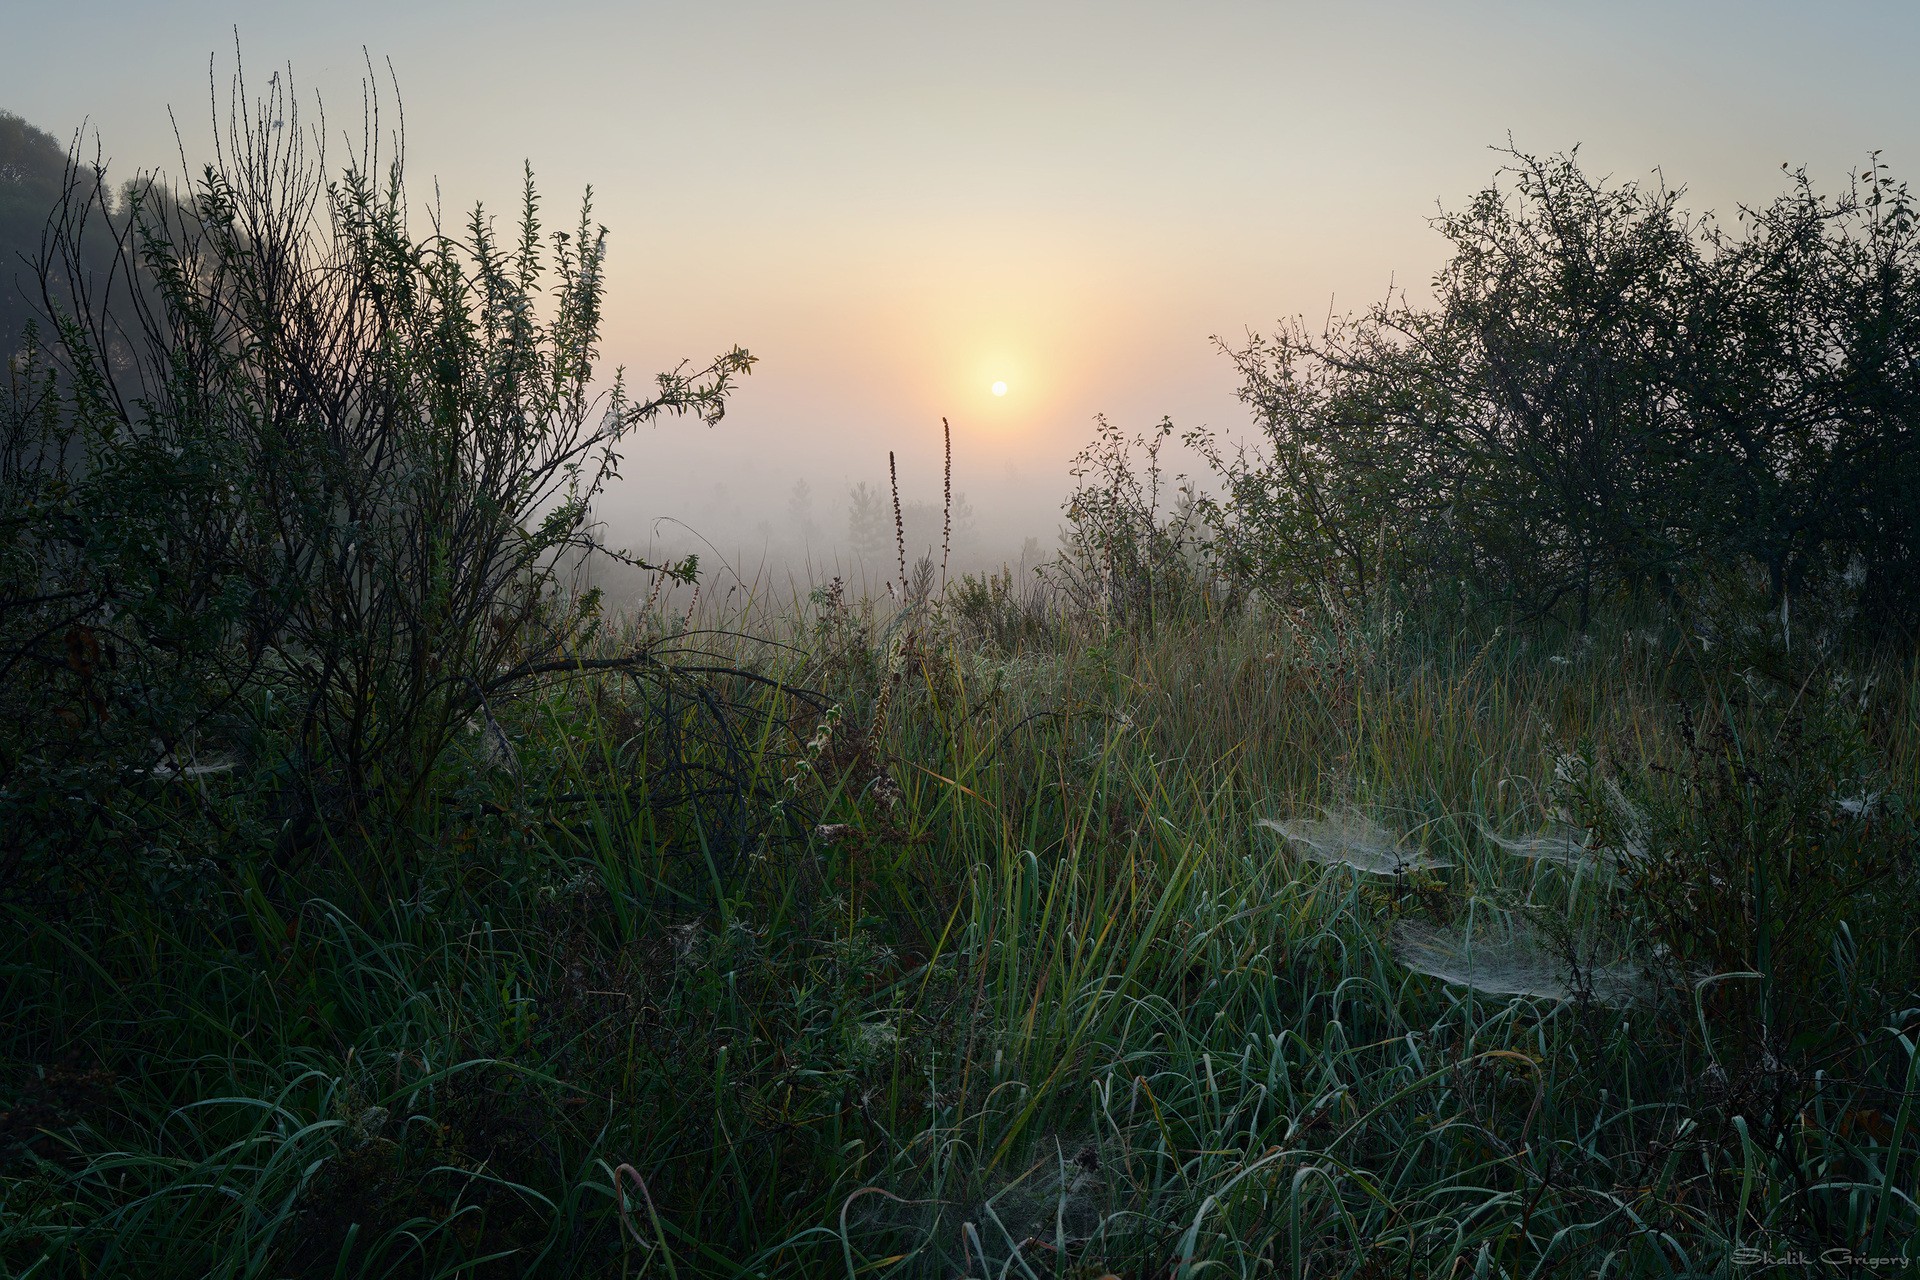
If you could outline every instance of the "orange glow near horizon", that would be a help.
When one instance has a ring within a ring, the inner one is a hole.
[[[1434,6],[1387,0],[1332,7],[1230,0],[1204,7],[1047,5],[903,6],[835,0],[816,6],[609,5],[602,0],[553,0],[544,23],[498,31],[437,0],[400,10],[359,0],[317,8],[210,0],[189,8],[102,2],[24,7],[0,44],[0,106],[63,138],[88,121],[119,177],[176,163],[175,120],[190,169],[210,154],[208,55],[224,102],[237,22],[253,90],[290,59],[307,125],[318,93],[338,120],[354,115],[367,62],[390,61],[405,97],[407,181],[420,208],[443,192],[449,213],[483,202],[510,228],[524,157],[534,170],[548,229],[569,226],[587,185],[610,238],[602,359],[644,390],[655,373],[743,345],[760,359],[715,429],[665,421],[635,440],[608,508],[635,526],[670,515],[718,536],[783,525],[797,482],[811,486],[820,528],[843,529],[846,489],[884,477],[889,449],[923,495],[938,492],[941,417],[954,423],[956,481],[1003,542],[1051,530],[1096,413],[1132,431],[1161,419],[1241,433],[1252,426],[1212,334],[1234,344],[1287,318],[1364,310],[1394,282],[1417,298],[1447,252],[1427,218],[1468,204],[1493,176],[1504,141],[1544,154],[1578,145],[1590,173],[1643,178],[1657,167],[1686,187],[1689,209],[1723,213],[1777,192],[1781,160],[1805,163],[1829,190],[1877,146],[1900,173],[1920,169],[1920,111],[1901,57],[1920,37],[1920,8],[1885,5],[1866,49],[1851,24],[1724,0],[1635,16],[1631,6],[1536,6],[1523,23],[1489,5]],[[581,72],[580,30],[602,50],[720,53],[650,58],[643,76]],[[88,75],[48,51],[87,49]]]

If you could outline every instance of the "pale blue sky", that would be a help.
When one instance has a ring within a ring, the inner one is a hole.
[[[1789,160],[1832,188],[1878,147],[1898,175],[1920,172],[1920,5],[1906,4],[735,4],[109,3],[9,4],[0,51],[0,105],[62,136],[89,119],[120,169],[172,163],[171,104],[193,155],[206,141],[208,55],[225,87],[236,23],[256,82],[289,61],[301,89],[324,93],[334,125],[358,124],[361,45],[394,65],[404,94],[415,192],[505,205],[524,157],[532,160],[555,215],[590,181],[613,239],[608,355],[643,371],[740,341],[764,360],[719,430],[669,426],[634,459],[627,509],[679,514],[716,528],[769,511],[797,475],[809,478],[831,522],[845,482],[884,475],[886,449],[899,448],[910,486],[929,489],[940,414],[955,421],[961,484],[985,512],[1007,507],[1008,534],[1050,533],[1065,462],[1097,410],[1141,426],[1163,414],[1229,428],[1239,420],[1230,372],[1207,341],[1295,313],[1364,306],[1393,279],[1416,286],[1439,264],[1442,246],[1423,219],[1485,184],[1505,137],[1538,152],[1580,144],[1592,170],[1639,178],[1660,167],[1698,209],[1766,199]]]

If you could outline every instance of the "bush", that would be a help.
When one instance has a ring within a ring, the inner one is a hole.
[[[1603,600],[1677,600],[1735,565],[1757,568],[1769,608],[1806,593],[1844,601],[1866,633],[1912,635],[1920,624],[1914,516],[1920,477],[1920,238],[1908,193],[1877,164],[1838,198],[1816,195],[1804,173],[1765,209],[1742,212],[1738,232],[1680,211],[1677,191],[1592,180],[1571,155],[1542,159],[1510,150],[1508,167],[1464,209],[1435,222],[1454,247],[1426,309],[1398,297],[1314,335],[1299,323],[1230,351],[1264,438],[1257,450],[1232,454],[1202,438],[1224,490],[1213,512],[1222,564],[1241,581],[1279,598],[1364,595],[1387,587],[1427,596],[1470,581],[1492,600],[1529,616],[1560,615],[1584,629]]]
[[[947,590],[944,602],[962,626],[975,638],[1003,653],[1011,654],[1024,645],[1044,639],[1053,626],[1053,611],[1046,586],[1037,580],[1019,584],[1012,568],[1003,566],[1002,570],[979,575],[965,574]]]
[[[1194,490],[1180,476],[1170,504],[1160,454],[1174,429],[1169,419],[1131,438],[1100,416],[1096,440],[1075,456],[1070,471],[1077,485],[1063,507],[1067,516],[1060,557],[1050,566],[1050,577],[1078,611],[1105,619],[1112,624],[1151,627],[1155,622],[1206,609],[1213,586],[1205,566],[1203,508]]]
[[[20,781],[76,759],[125,780],[244,752],[257,769],[279,767],[311,812],[401,811],[421,803],[452,735],[525,680],[562,667],[597,624],[597,595],[569,590],[568,569],[600,546],[588,514],[633,428],[673,414],[715,422],[752,357],[736,347],[700,369],[665,372],[647,397],[597,382],[605,236],[584,200],[576,230],[543,235],[530,169],[511,240],[476,206],[461,233],[411,231],[402,164],[371,144],[330,181],[321,145],[302,134],[296,107],[277,80],[266,98],[226,119],[218,157],[179,200],[151,181],[133,186],[125,217],[108,218],[105,175],[73,166],[41,269],[57,343],[17,360],[5,416],[0,652],[8,669],[43,673],[7,681],[7,713],[26,728],[0,760],[9,809],[31,806]],[[83,269],[104,234],[118,270],[104,279]]]

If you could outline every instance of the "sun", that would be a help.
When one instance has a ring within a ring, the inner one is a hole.
[[[1004,397],[1007,393],[1008,388],[1006,381],[995,381],[991,387],[992,394],[998,397]]]

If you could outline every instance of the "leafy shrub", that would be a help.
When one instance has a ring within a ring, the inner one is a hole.
[[[28,728],[0,761],[12,805],[25,803],[13,783],[51,751],[145,773],[240,750],[284,767],[312,811],[404,810],[420,803],[452,735],[526,680],[565,666],[597,624],[597,595],[568,589],[567,569],[597,550],[589,504],[618,469],[620,446],[634,427],[682,413],[713,423],[753,358],[736,348],[703,367],[662,373],[648,396],[597,381],[605,235],[584,201],[576,230],[544,235],[530,169],[511,240],[476,206],[462,231],[412,232],[402,165],[370,143],[334,180],[278,79],[265,99],[226,118],[218,157],[178,201],[151,181],[132,189],[128,216],[109,220],[104,174],[72,169],[42,267],[58,345],[17,362],[4,419],[3,661],[43,679],[8,681],[7,712]],[[102,279],[83,270],[97,236],[109,236],[117,273]]]
[[[1120,625],[1145,626],[1206,607],[1212,586],[1203,555],[1203,506],[1182,477],[1169,503],[1160,453],[1174,429],[1169,419],[1132,438],[1099,416],[1096,440],[1075,456],[1070,471],[1077,485],[1064,505],[1067,518],[1061,553],[1050,569],[1051,578],[1076,609]]]
[[[1053,615],[1049,592],[1041,581],[1018,583],[1010,566],[980,575],[964,574],[946,593],[943,602],[960,624],[979,640],[990,644],[1002,653],[1012,653],[1024,643],[1038,640],[1048,635]]]
[[[1386,587],[1427,596],[1468,581],[1484,596],[1530,615],[1561,614],[1585,629],[1601,602],[1622,597],[1672,601],[1733,565],[1758,567],[1769,608],[1809,591],[1850,600],[1865,631],[1910,634],[1919,626],[1914,518],[1920,474],[1920,236],[1908,192],[1876,164],[1839,197],[1816,195],[1803,172],[1766,208],[1742,213],[1738,232],[1681,212],[1677,190],[1592,180],[1571,155],[1543,159],[1510,150],[1508,167],[1463,209],[1435,220],[1454,252],[1434,281],[1435,304],[1416,308],[1401,295],[1314,334],[1298,323],[1230,351],[1263,437],[1257,450],[1233,452],[1201,436],[1223,491],[1211,510],[1222,566],[1242,582],[1281,599],[1361,596]]]

